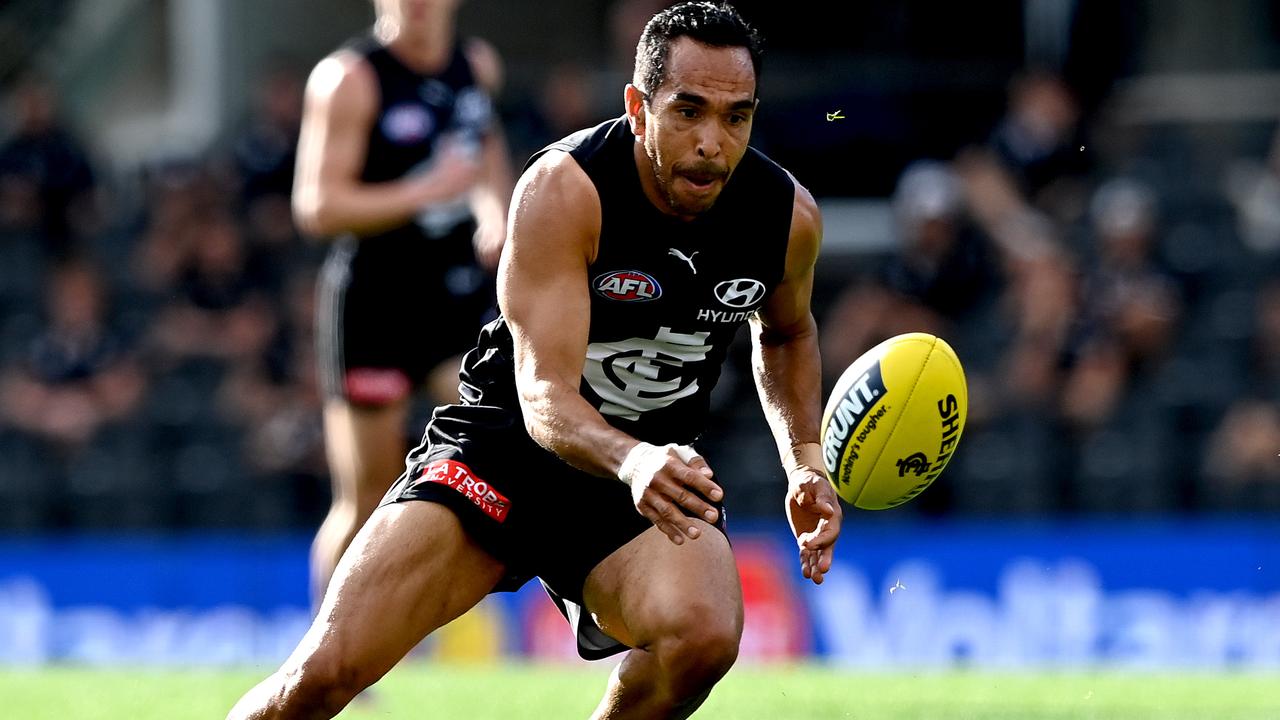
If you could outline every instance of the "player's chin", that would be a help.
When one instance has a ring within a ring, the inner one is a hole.
[[[719,194],[718,190],[713,192],[701,193],[678,193],[677,202],[674,209],[682,215],[697,215],[708,211],[714,205]]]

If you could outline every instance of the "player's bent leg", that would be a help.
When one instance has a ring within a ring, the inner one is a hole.
[[[333,488],[331,507],[314,540],[311,552],[311,594],[313,605],[319,605],[336,565],[352,539],[395,480],[404,470],[404,460],[407,450],[403,432],[410,402],[406,399],[380,406],[357,406],[340,399],[331,399],[326,402],[323,415],[326,445]]]
[[[590,573],[584,588],[585,605],[605,632],[633,648],[613,673],[605,696],[593,717],[598,718],[685,718],[694,711],[736,660],[742,631],[743,609],[740,581],[726,536],[700,520],[691,520],[703,530],[699,539],[676,546],[656,528],[651,528],[609,556]]]
[[[282,718],[330,718],[342,710],[356,695],[384,675],[425,636],[480,602],[502,577],[505,567],[471,540],[452,511],[434,502],[411,501],[380,507],[361,530],[339,564],[313,625],[279,670],[248,692],[231,711],[227,720]]]

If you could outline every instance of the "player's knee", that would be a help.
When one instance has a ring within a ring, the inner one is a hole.
[[[741,624],[729,613],[722,611],[714,613],[694,613],[654,646],[674,699],[682,700],[705,692],[725,675],[737,659],[741,634]]]

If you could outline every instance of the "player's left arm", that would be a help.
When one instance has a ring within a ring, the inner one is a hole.
[[[810,305],[822,229],[820,213],[811,194],[796,181],[794,205],[783,279],[752,320],[753,368],[761,403],[777,444],[788,479],[786,513],[797,540],[803,575],[819,585],[831,567],[834,544],[840,531],[842,511],[836,495],[825,474],[819,443],[821,403],[820,357],[816,324]]]
[[[470,204],[478,225],[474,240],[477,257],[483,266],[491,270],[496,269],[506,233],[505,226],[510,199],[514,188],[514,177],[508,145],[495,107],[492,121],[482,145],[480,177],[470,195]],[[503,77],[503,68],[501,58],[496,49],[484,40],[473,38],[466,45],[465,52],[477,82],[495,101],[501,88]]]

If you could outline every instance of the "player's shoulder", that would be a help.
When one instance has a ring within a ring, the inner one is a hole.
[[[821,226],[821,216],[819,207],[812,193],[789,172],[784,170],[790,179],[794,188],[793,203],[793,235],[798,222],[801,230],[812,230],[816,234],[820,234]]]
[[[352,46],[343,46],[328,55],[316,64],[307,79],[306,92],[309,99],[324,101],[338,99],[353,101],[363,98],[372,98],[377,86],[377,80],[374,69],[362,52]]]
[[[601,203],[597,189],[574,157],[564,150],[549,149],[533,160],[518,181],[513,202],[512,241],[517,245],[538,244],[544,242],[561,243],[579,243],[584,257],[590,261],[594,256],[602,219]]]
[[[565,149],[552,147],[545,150],[532,160],[519,181],[547,202],[572,206],[582,202],[584,198],[594,198],[598,204],[598,197],[594,184],[576,158]]]

